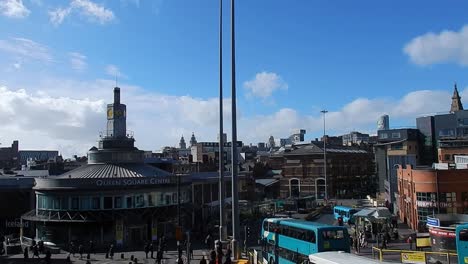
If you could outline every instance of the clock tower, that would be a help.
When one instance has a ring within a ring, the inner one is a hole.
[[[126,138],[126,105],[120,103],[120,88],[115,86],[114,91],[114,100],[113,104],[107,104],[107,131],[106,136],[109,138]]]

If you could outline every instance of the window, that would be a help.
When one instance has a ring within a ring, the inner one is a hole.
[[[116,209],[122,208],[122,197],[114,197],[114,208],[118,208]]]
[[[126,208],[133,208],[133,197],[127,197],[126,200]]]
[[[322,232],[322,237],[327,240],[333,240],[342,239],[344,238],[344,234],[343,230],[325,230],[323,231]]]
[[[142,194],[138,194],[140,195],[135,196],[135,207],[144,207],[144,195]]]
[[[111,197],[104,197],[104,209],[112,209],[112,202],[113,198]]]
[[[148,194],[148,206],[154,206],[153,197],[151,194]]]
[[[446,136],[455,136],[455,132],[454,129],[441,129],[439,132],[439,136],[443,137]]]
[[[388,138],[388,134],[386,133],[381,133],[379,136],[380,139],[387,139]]]
[[[399,144],[392,144],[391,147],[392,150],[402,150],[403,148],[403,144],[401,143],[397,143]]]
[[[92,200],[92,209],[100,209],[100,197],[93,197]]]
[[[80,197],[80,209],[82,210],[86,210],[90,209],[90,201],[89,197]]]
[[[71,209],[74,210],[78,210],[79,208],[79,197],[72,197],[71,200]]]
[[[459,240],[462,241],[468,241],[468,229],[463,229],[461,230],[460,231],[459,236]]]
[[[400,132],[392,132],[392,137],[393,139],[398,138],[402,137],[401,136]]]
[[[68,202],[68,197],[61,197],[60,207],[61,205],[60,209],[64,210],[68,210],[69,205]]]

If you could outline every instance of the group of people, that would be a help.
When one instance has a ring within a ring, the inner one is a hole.
[[[44,243],[41,239],[37,244],[36,242],[33,238],[30,248],[26,247],[23,249],[23,253],[24,259],[29,259],[29,251],[33,252],[32,253],[32,257],[30,258],[36,258],[40,259],[40,254],[45,254],[45,255],[44,259],[46,263],[51,263],[51,254],[50,250],[45,248]]]
[[[231,264],[231,250],[232,249],[228,248],[225,254],[223,253],[222,246],[221,242],[217,241],[219,242],[215,245],[215,248],[210,251],[208,263],[204,255],[200,261],[200,264]],[[208,235],[205,241],[209,248],[210,244],[208,243],[212,241],[211,235]],[[225,258],[224,263],[223,261],[223,257]],[[181,263],[176,263],[179,264],[183,264]]]
[[[153,259],[154,258],[154,254],[155,248],[157,249],[156,256],[156,263],[161,264],[163,259],[163,255],[166,250],[167,252],[167,244],[166,240],[164,236],[162,236],[161,239],[157,240],[153,242],[147,242],[144,247],[144,251],[147,259],[148,259],[148,254],[151,253],[149,258]]]
[[[69,252],[74,258],[76,253],[77,253],[80,255],[80,259],[82,259],[85,252],[85,249],[83,245],[81,244],[80,243],[77,249],[76,246],[74,242],[72,241],[69,246]],[[95,246],[93,240],[89,241],[87,249],[87,259],[89,259],[91,254],[94,254],[95,252]]]

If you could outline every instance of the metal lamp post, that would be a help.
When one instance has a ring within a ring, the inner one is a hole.
[[[323,115],[323,142],[324,160],[324,172],[325,190],[325,196],[324,198],[327,202],[328,198],[328,194],[327,177],[327,171],[326,152],[326,137],[325,139],[326,131],[326,121],[325,117],[328,112],[327,110],[322,110],[321,112]]]

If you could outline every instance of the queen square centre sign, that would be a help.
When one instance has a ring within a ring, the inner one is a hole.
[[[96,186],[127,186],[146,185],[169,184],[170,184],[172,179],[168,178],[144,178],[142,179],[110,179],[96,180]]]

